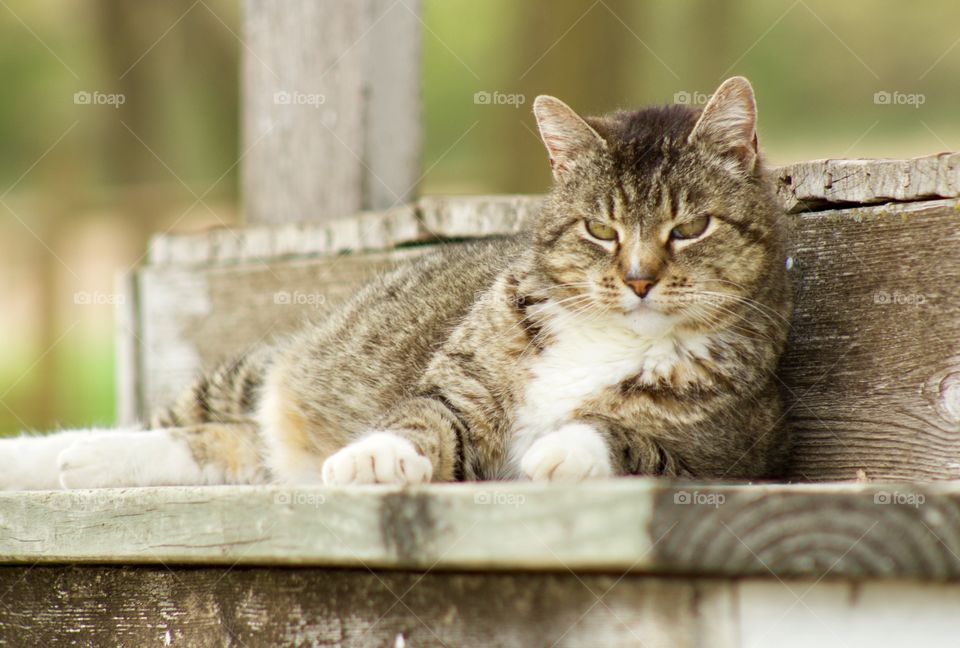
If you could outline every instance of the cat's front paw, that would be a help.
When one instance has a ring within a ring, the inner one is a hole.
[[[607,445],[601,434],[590,425],[579,423],[566,425],[534,442],[521,459],[521,468],[524,474],[533,480],[577,481],[588,478],[607,477],[613,474]]]
[[[343,448],[331,456],[324,462],[322,472],[324,484],[330,485],[371,484],[375,483],[403,485],[429,482],[433,472],[433,467],[429,459],[420,454],[410,441],[390,432],[376,432]]]

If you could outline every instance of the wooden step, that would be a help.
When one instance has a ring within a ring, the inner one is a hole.
[[[732,485],[623,478],[570,485],[519,483],[434,485],[407,490],[383,487],[343,489],[262,487],[158,488],[0,494],[0,591],[4,592],[0,644],[156,645],[601,646],[738,647],[768,645],[807,645],[812,633],[830,638],[819,645],[881,647],[954,644],[960,593],[960,484]]]

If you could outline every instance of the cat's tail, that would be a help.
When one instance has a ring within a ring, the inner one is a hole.
[[[147,427],[151,429],[194,426],[210,423],[246,423],[252,421],[266,374],[275,354],[271,347],[260,347],[219,365],[213,370],[197,378],[190,387],[183,391],[172,405],[161,410],[152,417]]]

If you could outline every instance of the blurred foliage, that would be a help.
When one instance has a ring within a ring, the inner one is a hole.
[[[138,263],[150,231],[236,223],[238,197],[238,61],[243,52],[240,3],[224,0],[140,2],[133,0],[48,0],[41,4],[12,0],[0,5],[0,304],[0,431],[113,421],[111,300],[78,303],[77,294],[113,296],[112,272]],[[708,94],[725,77],[740,73],[752,79],[758,95],[761,141],[772,163],[831,156],[913,156],[959,147],[960,133],[956,110],[960,102],[960,6],[953,0],[931,0],[921,3],[807,0],[650,0],[424,0],[424,193],[535,192],[544,190],[550,177],[529,109],[537,93],[555,94],[585,114],[673,100],[677,93]],[[74,104],[74,92],[122,93],[125,102],[118,107]],[[518,95],[519,106],[474,103],[477,91]],[[921,105],[875,103],[877,91],[923,98]]]

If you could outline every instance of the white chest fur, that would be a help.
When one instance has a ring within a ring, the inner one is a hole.
[[[699,336],[678,338],[670,333],[671,323],[664,316],[649,312],[631,321],[622,316],[595,318],[560,313],[551,318],[549,342],[540,354],[529,357],[526,367],[531,376],[515,419],[508,460],[503,476],[515,476],[520,458],[538,438],[572,421],[573,415],[585,402],[605,389],[631,377],[649,385],[669,377],[678,363],[688,362],[692,357],[706,355],[706,339]]]

